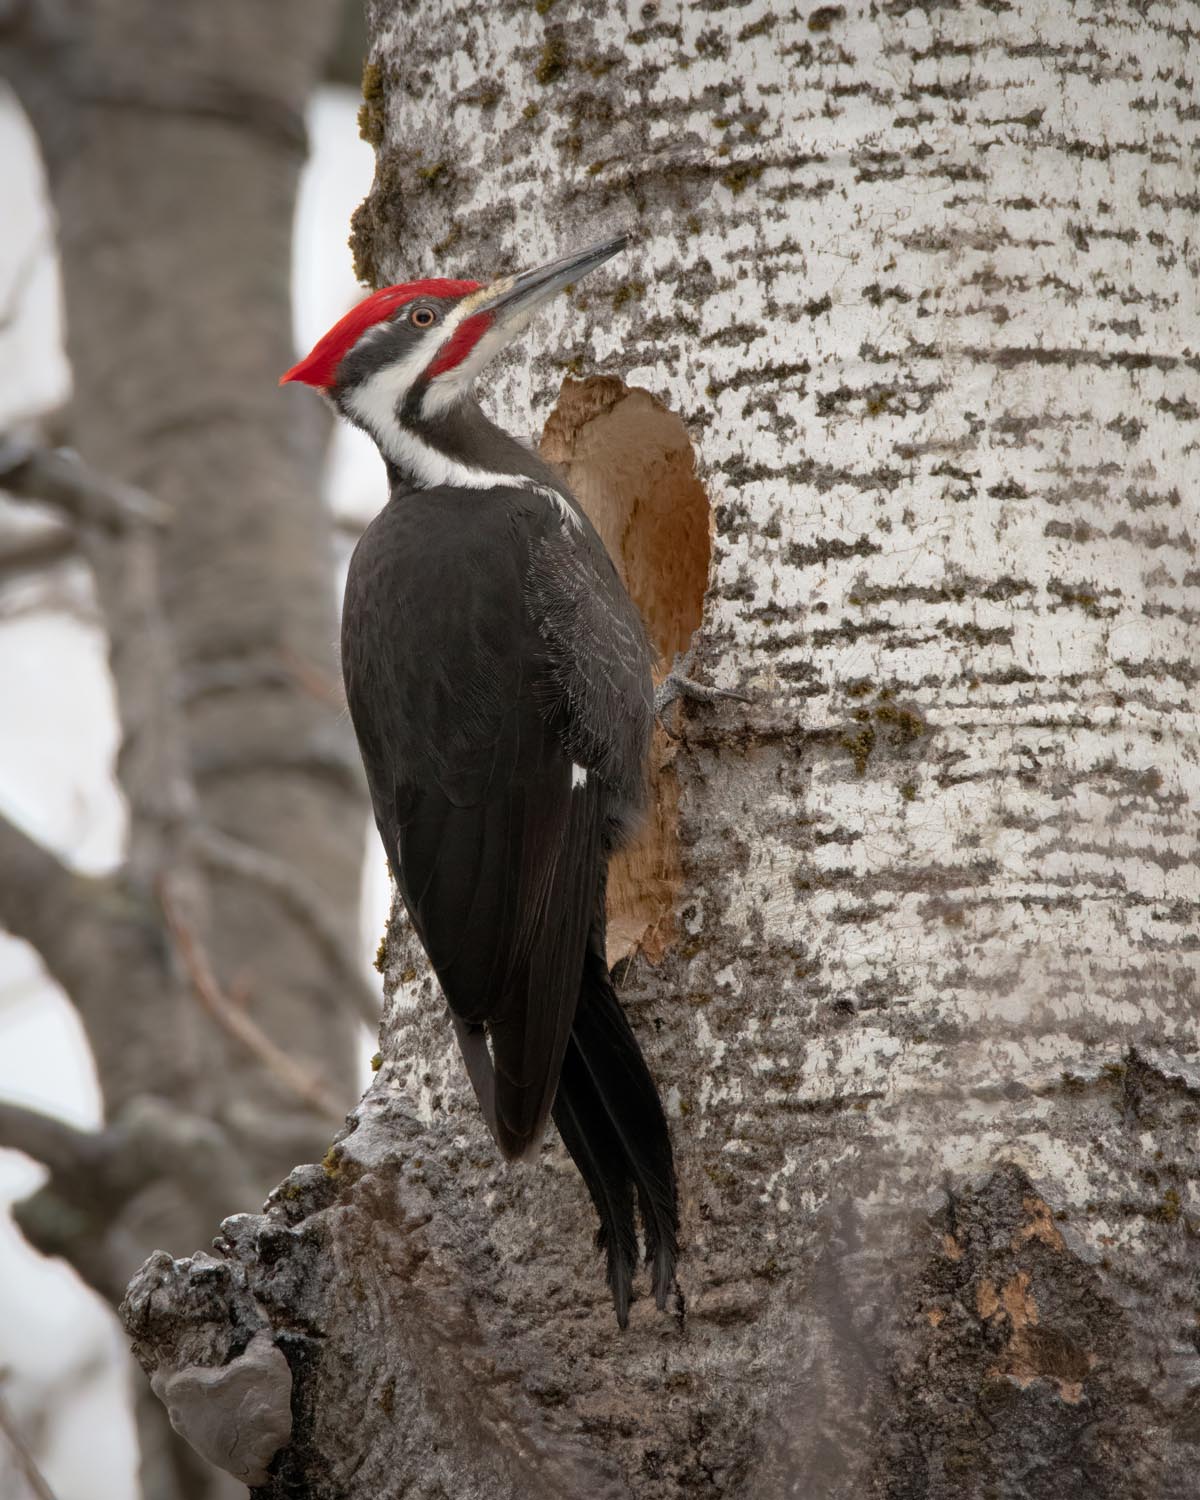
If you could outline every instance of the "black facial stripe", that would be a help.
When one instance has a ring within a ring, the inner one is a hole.
[[[331,394],[350,389],[364,382],[383,368],[400,362],[409,356],[417,345],[435,334],[441,321],[459,302],[461,298],[422,298],[399,309],[393,318],[374,325],[343,358],[336,372]],[[431,327],[420,328],[409,321],[409,314],[417,306],[426,306],[439,313],[439,318]],[[411,394],[405,403],[405,411],[410,410]],[[423,389],[424,383],[421,379],[417,384]]]
[[[424,370],[414,381],[408,389],[401,411],[401,420],[406,425],[415,427],[419,425],[423,398],[430,382]]]

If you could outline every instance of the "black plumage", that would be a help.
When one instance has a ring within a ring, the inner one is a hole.
[[[407,490],[399,476],[390,501],[363,535],[350,564],[344,605],[342,651],[346,692],[379,828],[398,887],[446,996],[480,1106],[504,1156],[515,1159],[537,1148],[550,1110],[594,1200],[618,1318],[625,1321],[636,1254],[633,1202],[639,1203],[657,1301],[663,1306],[673,1275],[676,1229],[674,1176],[667,1130],[656,1088],[612,989],[604,959],[603,888],[608,857],[634,827],[641,809],[652,712],[649,647],[639,618],[587,518],[528,488]]]
[[[643,809],[653,711],[651,653],[641,621],[595,531],[554,470],[486,419],[470,392],[474,374],[547,297],[618,252],[619,238],[483,289],[473,282],[422,281],[382,289],[350,312],[286,377],[314,384],[375,439],[389,469],[390,501],[362,535],[350,564],[343,611],[342,656],[346,693],[379,829],[399,891],[443,990],[471,1082],[498,1147],[510,1160],[535,1153],[551,1113],[594,1201],[617,1319],[625,1326],[637,1260],[637,1216],[657,1304],[663,1308],[673,1283],[678,1225],[672,1147],[658,1092],[612,986],[605,958],[605,887],[609,859],[636,828]]]

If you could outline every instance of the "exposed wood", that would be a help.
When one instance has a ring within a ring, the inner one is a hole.
[[[709,576],[711,516],[707,497],[695,471],[695,454],[682,421],[646,391],[627,388],[620,380],[603,376],[580,381],[567,377],[541,439],[542,456],[560,466],[604,541],[642,615],[664,672],[687,650],[700,623]],[[612,862],[608,886],[608,955],[612,964],[640,951],[656,962],[676,935],[675,909],[682,878],[676,827],[678,788],[673,769],[674,747],[665,731],[658,729],[652,754],[650,812],[642,835]]]

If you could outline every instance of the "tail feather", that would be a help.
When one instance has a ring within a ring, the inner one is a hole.
[[[556,1125],[589,1190],[601,1223],[596,1242],[606,1255],[608,1280],[620,1326],[626,1325],[632,1275],[636,1265],[635,1200],[641,1218],[646,1259],[658,1308],[664,1308],[674,1282],[678,1228],[675,1172],[668,1130],[657,1089],[626,1017],[612,989],[601,946],[594,937],[587,954],[580,998],[562,1069],[554,1109]]]
[[[577,1048],[570,1044],[565,1060],[554,1110],[555,1123],[588,1188],[600,1221],[595,1243],[606,1257],[606,1276],[620,1328],[627,1327],[633,1277],[637,1264],[637,1242],[633,1208],[633,1196],[621,1155],[619,1141],[587,1077]]]

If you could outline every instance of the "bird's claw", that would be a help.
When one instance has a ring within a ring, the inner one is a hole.
[[[750,696],[740,691],[709,686],[695,681],[686,675],[685,661],[677,657],[674,667],[656,688],[654,696],[654,709],[656,717],[661,718],[666,709],[674,702],[681,700],[710,704],[722,699],[746,703],[753,701]]]
[[[726,699],[747,703],[751,701],[748,695],[735,690],[717,688],[699,683],[680,674],[672,672],[664,679],[655,691],[655,712],[660,715],[672,703],[679,699],[709,704],[721,699]]]

